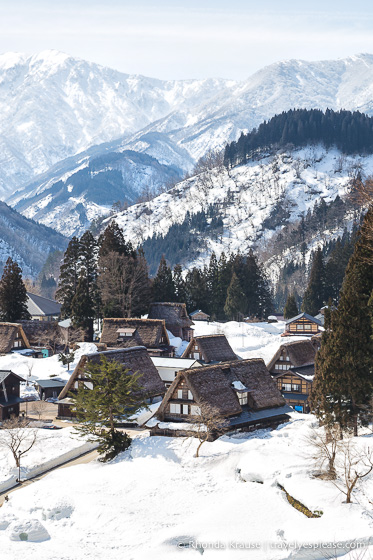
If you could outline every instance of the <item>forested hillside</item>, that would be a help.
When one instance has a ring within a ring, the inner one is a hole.
[[[345,154],[373,154],[373,118],[361,113],[341,110],[337,112],[328,109],[324,112],[317,109],[298,109],[284,112],[263,123],[256,129],[247,134],[242,133],[237,142],[232,142],[225,147],[224,162],[228,168],[248,161],[258,150],[283,148],[292,145],[297,148],[312,144],[322,144],[326,148],[335,147]]]

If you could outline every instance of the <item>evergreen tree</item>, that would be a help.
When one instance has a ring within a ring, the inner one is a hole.
[[[373,392],[373,327],[370,309],[373,287],[373,261],[366,258],[373,253],[368,231],[373,226],[373,207],[367,213],[346,272],[341,292],[338,308],[326,315],[326,330],[323,336],[322,344],[316,360],[316,373],[312,391],[312,405],[317,415],[328,422],[335,420],[343,427],[354,424],[355,435],[357,431],[357,421],[360,407],[368,402]]]
[[[323,259],[322,250],[318,248],[313,258],[308,285],[305,292],[302,305],[302,310],[312,316],[315,316],[323,305],[325,300],[325,268]]]
[[[206,269],[202,270],[195,267],[191,270],[189,270],[186,276],[185,281],[187,292],[187,305],[188,309],[192,310],[197,309],[207,309],[208,303],[207,273]]]
[[[118,425],[133,415],[139,410],[147,407],[145,400],[146,396],[141,385],[141,374],[130,374],[123,364],[115,361],[110,361],[103,357],[99,363],[89,362],[85,367],[85,372],[93,386],[92,390],[87,388],[81,383],[77,392],[70,395],[74,400],[74,407],[80,424],[75,430],[84,435],[94,436],[95,441],[99,442],[98,452],[103,455],[102,461],[110,460],[130,446],[131,438],[125,433],[118,430]]]
[[[171,302],[175,301],[175,288],[173,280],[171,268],[167,264],[165,257],[162,255],[158,270],[153,282],[153,302]]]
[[[175,301],[182,303],[186,303],[187,299],[187,295],[186,286],[182,273],[182,265],[178,264],[174,266],[173,275],[173,280],[175,291],[175,297],[176,295]]]
[[[220,279],[219,270],[219,265],[215,253],[213,252],[210,258],[208,270],[207,284],[207,288],[209,296],[208,301],[208,305],[205,311],[210,314],[212,320],[215,320],[217,317],[222,316],[221,309],[219,308],[220,300],[223,298],[220,298],[220,290],[219,283]]]
[[[74,326],[88,329],[88,336],[89,340],[93,340],[93,319],[99,315],[99,309],[100,303],[97,282],[97,243],[90,231],[86,231],[80,240],[79,245],[79,264],[80,272],[78,284],[76,291],[71,303],[71,312]]]
[[[229,320],[241,320],[245,313],[247,304],[246,297],[243,291],[238,278],[235,272],[233,272],[232,279],[227,291],[227,296],[224,308],[224,311]]]
[[[136,257],[136,252],[130,242],[127,243],[124,238],[122,231],[116,222],[112,221],[107,227],[102,235],[100,236],[98,244],[99,246],[99,257],[105,256],[112,251],[121,255]]]
[[[55,295],[57,301],[61,302],[61,318],[68,318],[72,316],[71,304],[77,288],[79,279],[79,266],[80,246],[78,237],[73,237],[70,241],[66,250],[60,270],[60,274],[58,284],[58,288]]]
[[[293,292],[292,294],[289,294],[284,308],[284,317],[285,319],[289,319],[298,315],[298,309],[295,296]]]
[[[8,322],[16,322],[22,319],[32,319],[27,308],[27,295],[26,288],[22,279],[22,271],[18,264],[9,257],[8,256],[0,282],[0,315],[1,321]]]

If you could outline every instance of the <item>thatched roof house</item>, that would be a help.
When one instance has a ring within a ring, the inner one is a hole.
[[[237,359],[236,355],[229,344],[228,340],[224,334],[216,334],[214,335],[209,335],[193,337],[188,346],[185,350],[181,357],[184,358],[195,359],[207,363],[231,361]]]
[[[92,386],[90,379],[85,373],[85,367],[87,363],[99,363],[103,356],[110,361],[116,361],[125,366],[129,371],[129,375],[133,373],[142,373],[139,382],[143,387],[146,397],[151,400],[155,397],[164,395],[166,390],[164,384],[145,347],[139,345],[138,347],[124,348],[99,352],[90,353],[82,356],[77,365],[68,382],[59,395],[59,401],[66,401],[59,405],[59,417],[71,416],[70,405],[66,402],[69,392],[73,392],[78,389],[79,384],[84,384],[88,391]]]
[[[29,349],[30,345],[27,337],[23,329],[21,324],[15,323],[2,322],[0,325],[0,354],[6,354],[16,350]]]
[[[307,364],[312,364],[315,362],[316,350],[314,345],[311,340],[302,340],[287,343],[280,346],[280,347],[268,364],[268,369],[271,374],[275,375],[294,367],[298,367]]]
[[[150,319],[160,319],[165,320],[166,327],[175,337],[179,337],[183,340],[189,341],[191,339],[193,332],[191,328],[193,322],[189,317],[187,312],[185,303],[177,303],[167,302],[165,303],[151,303],[148,318]]]
[[[151,356],[173,356],[173,347],[171,347],[164,320],[129,318],[104,318],[103,323],[102,334],[100,342],[106,344],[108,348],[135,346],[145,346]]]
[[[153,433],[162,434],[163,422],[193,422],[200,413],[200,407],[206,403],[214,408],[218,414],[227,419],[227,430],[237,429],[250,430],[265,427],[275,426],[288,419],[287,413],[292,411],[286,404],[270,375],[262,359],[241,360],[180,371],[175,380],[169,388],[157,413],[157,418],[162,423],[152,429]],[[172,429],[166,428],[167,435],[181,435],[176,433],[172,434]]]

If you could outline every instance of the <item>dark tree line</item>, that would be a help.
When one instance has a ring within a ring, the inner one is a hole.
[[[264,318],[273,311],[272,297],[267,278],[254,253],[250,250],[248,255],[234,254],[227,257],[223,252],[218,260],[213,252],[208,264],[201,269],[195,267],[189,270],[184,275],[181,265],[176,265],[172,271],[163,255],[153,283],[153,301],[174,301],[185,302],[189,310],[200,309],[209,314],[212,319],[227,320],[236,320],[246,316]]]
[[[373,153],[373,118],[357,111],[353,112],[342,110],[336,112],[328,109],[324,112],[317,109],[294,109],[275,116],[267,122],[266,120],[256,129],[247,134],[242,133],[239,139],[227,145],[224,154],[224,165],[228,168],[244,163],[253,156],[256,152],[270,148],[279,148],[291,145],[301,147],[310,144],[322,143],[326,148],[334,146],[346,154],[361,153]]]
[[[85,232],[81,238],[73,237],[70,242],[64,256],[60,271],[60,275],[56,299],[62,303],[61,314],[63,318],[68,317],[72,318],[74,326],[86,329],[91,340],[93,335],[93,322],[96,317],[123,317],[136,316],[147,311],[150,300],[150,285],[147,266],[142,250],[134,250],[131,243],[125,241],[122,232],[116,223],[112,222],[100,237],[96,240],[90,231]]]

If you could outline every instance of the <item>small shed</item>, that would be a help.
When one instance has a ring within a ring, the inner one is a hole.
[[[205,313],[201,310],[200,309],[194,311],[189,315],[192,321],[209,321],[211,316]]]
[[[49,398],[53,398],[57,399],[59,395],[65,386],[66,382],[59,379],[53,378],[48,379],[39,380],[34,383],[39,394],[40,399],[44,400]]]

